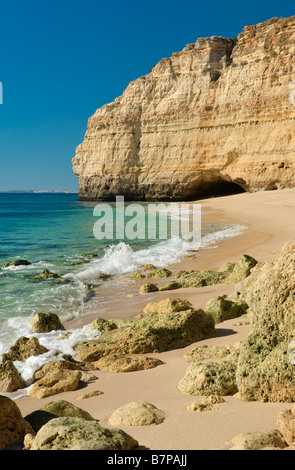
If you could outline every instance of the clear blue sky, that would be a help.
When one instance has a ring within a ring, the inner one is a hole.
[[[234,38],[248,22],[255,24],[275,16],[284,17],[295,15],[295,3],[289,1],[249,1],[241,3],[237,1],[149,0],[12,0],[1,3],[0,51],[0,80],[3,85],[4,102],[0,107],[0,190],[33,189],[78,190],[77,180],[72,171],[71,159],[74,155],[76,146],[82,141],[86,130],[88,117],[99,107],[122,94],[129,82],[147,73],[161,58],[170,56],[172,52],[182,50],[185,45],[196,41],[199,37],[217,35]]]

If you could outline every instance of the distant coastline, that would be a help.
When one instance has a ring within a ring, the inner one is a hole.
[[[74,191],[66,190],[8,190],[4,191],[0,190],[0,194],[24,194],[22,193],[31,194],[38,194],[42,193],[59,194],[78,194],[78,190]]]

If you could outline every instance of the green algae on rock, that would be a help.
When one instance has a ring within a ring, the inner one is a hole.
[[[215,328],[215,324],[212,316],[207,314],[201,309],[195,310],[187,305],[186,301],[184,301],[181,308],[176,301],[177,309],[173,311],[166,306],[161,312],[153,311],[144,317],[137,319],[115,329],[108,331],[104,331],[97,340],[93,340],[75,346],[76,356],[76,360],[97,361],[102,357],[111,354],[117,354],[122,355],[161,352],[186,346],[214,333]]]
[[[169,270],[165,268],[161,268],[157,269],[153,270],[155,271],[149,272],[146,276],[146,278],[166,278],[171,276],[172,274],[173,273]]]
[[[207,303],[205,307],[205,311],[213,316],[216,324],[220,323],[226,320],[239,317],[247,313],[248,309],[248,305],[241,300],[232,296],[224,295],[210,299]]]
[[[4,268],[10,267],[13,266],[27,266],[32,264],[29,261],[20,259],[14,259],[13,261],[9,262],[4,262],[3,267]]]
[[[84,419],[72,417],[59,417],[51,420],[43,426],[38,432],[29,450],[130,450],[138,447],[138,442],[125,432],[119,429],[110,429],[104,428],[94,421],[89,421]]]
[[[159,291],[159,289],[155,284],[151,283],[145,283],[140,289],[140,294],[151,293],[151,292],[155,292]]]

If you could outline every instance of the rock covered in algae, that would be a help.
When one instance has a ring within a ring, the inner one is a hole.
[[[15,259],[12,261],[8,262],[4,262],[3,267],[5,268],[13,266],[27,266],[32,264],[29,261],[20,259]]]
[[[116,426],[145,426],[155,424],[160,424],[164,421],[165,417],[164,412],[156,407],[150,403],[133,401],[133,402],[127,404],[120,407],[112,413],[109,419],[110,424]]]
[[[205,311],[213,316],[216,324],[231,319],[236,318],[247,313],[248,309],[248,305],[244,302],[238,299],[227,295],[215,297],[208,301],[205,307]]]
[[[81,418],[87,420],[93,421],[94,419],[88,412],[76,406],[65,400],[57,400],[59,401],[50,402],[46,404],[38,410],[34,411],[25,417],[25,419],[32,427],[36,433],[49,421],[58,417],[72,417]]]
[[[238,390],[236,382],[236,372],[237,364],[235,360],[228,359],[222,362],[194,363],[189,366],[182,380],[179,382],[178,389],[183,393],[191,395],[218,395],[223,396],[230,395],[234,395]]]
[[[103,370],[107,370],[112,373],[122,373],[133,372],[143,370],[151,369],[164,364],[160,359],[144,356],[128,356],[124,355],[120,356],[114,355],[109,355],[98,360],[95,364],[99,369]]]
[[[295,446],[295,406],[293,406],[289,409],[280,411],[277,417],[277,425],[279,430],[282,434],[284,438],[289,446]]]
[[[151,292],[155,292],[159,291],[159,289],[155,284],[151,283],[145,283],[140,289],[140,294],[151,293]]]
[[[38,432],[29,450],[130,450],[138,447],[138,442],[125,432],[119,429],[110,429],[104,428],[94,421],[89,421],[84,419],[72,417],[59,417],[51,420],[43,426]]]
[[[295,402],[295,366],[290,362],[289,353],[289,345],[295,338],[295,298],[294,294],[295,278],[295,242],[292,241],[284,245],[277,260],[261,265],[256,266],[249,277],[235,287],[242,300],[248,304],[252,314],[252,329],[250,334],[241,344],[237,372],[237,382],[241,398],[248,401],[252,400],[278,402]]]
[[[161,301],[158,306],[153,306],[152,311],[144,317],[135,320],[117,328],[110,331],[106,331],[101,334],[97,340],[94,340],[75,346],[76,356],[76,360],[97,361],[102,357],[110,354],[125,355],[167,351],[172,349],[184,347],[201,339],[213,333],[215,329],[215,324],[212,316],[205,313],[202,309],[196,310],[192,308],[186,301],[183,300],[182,307],[180,302],[176,302],[178,308],[173,307],[175,300],[169,301]]]
[[[172,274],[173,273],[169,270],[165,268],[158,268],[160,269],[156,269],[151,272],[149,272],[146,276],[146,278],[166,278],[171,276]]]
[[[265,448],[272,448],[283,449],[287,447],[287,445],[281,433],[278,430],[274,429],[273,430],[260,432],[248,432],[242,433],[234,437],[231,441],[231,445],[230,450],[261,450]]]

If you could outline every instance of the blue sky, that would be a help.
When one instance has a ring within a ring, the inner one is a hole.
[[[0,53],[0,80],[3,85],[3,103],[0,107],[0,190],[31,189],[78,190],[77,178],[73,175],[71,162],[76,147],[83,139],[86,130],[88,117],[99,107],[121,95],[129,82],[147,73],[161,58],[170,56],[172,52],[182,50],[185,45],[196,41],[199,37],[217,35],[234,38],[248,22],[255,24],[275,16],[284,17],[295,15],[295,3],[288,1],[249,1],[241,3],[236,0],[221,1],[163,0],[112,0],[108,2],[99,0],[26,0],[1,2]]]

